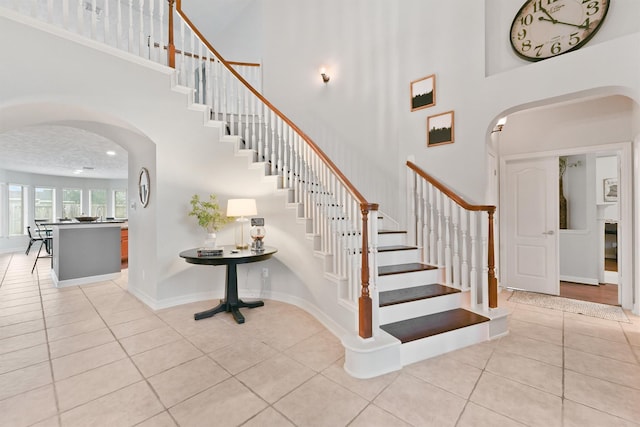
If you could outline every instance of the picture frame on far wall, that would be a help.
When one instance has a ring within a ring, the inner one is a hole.
[[[434,106],[436,105],[436,76],[434,74],[412,81],[410,85],[411,93],[411,111],[414,111]]]
[[[603,180],[603,196],[604,202],[618,202],[618,178],[607,178]]]
[[[445,144],[449,144],[454,142],[454,110],[443,113],[427,117],[427,146],[430,147]]]

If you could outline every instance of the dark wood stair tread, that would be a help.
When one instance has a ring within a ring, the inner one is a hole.
[[[406,234],[406,231],[402,230],[393,230],[383,229],[379,229],[378,232],[378,234]]]
[[[379,297],[379,306],[382,307],[426,299],[446,295],[460,293],[461,291],[457,289],[438,284],[431,284],[406,288],[380,292]]]
[[[404,343],[425,338],[469,326],[489,321],[489,319],[485,317],[461,308],[455,309],[392,323],[379,326],[384,330]]]
[[[381,276],[386,275],[407,273],[411,272],[426,271],[430,270],[437,269],[437,267],[424,264],[420,263],[408,263],[406,264],[399,264],[383,266],[378,266],[378,274]]]
[[[391,245],[389,246],[379,246],[378,248],[378,252],[388,252],[397,251],[410,250],[414,250],[418,248],[414,246],[398,245]]]

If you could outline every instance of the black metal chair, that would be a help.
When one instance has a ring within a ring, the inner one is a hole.
[[[45,236],[40,239],[35,240],[41,240],[40,246],[35,260],[32,268],[31,273],[33,273],[37,264],[39,258],[51,258],[51,267],[53,267],[53,257],[52,236]],[[40,256],[41,251],[43,246],[45,246],[45,250],[49,254],[47,255]]]
[[[25,252],[25,255],[28,255],[33,244],[36,242],[45,240],[45,238],[41,236],[35,237],[32,235],[31,228],[30,226],[27,226],[27,232],[30,240],[29,241],[28,246]]]

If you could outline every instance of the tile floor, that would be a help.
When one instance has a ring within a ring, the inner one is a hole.
[[[631,323],[619,323],[502,301],[511,311],[509,336],[405,367],[402,371],[369,380],[352,379],[342,370],[343,350],[338,340],[309,315],[292,305],[267,300],[264,308],[243,311],[248,322],[238,326],[227,313],[195,323],[192,313],[212,306],[212,300],[153,312],[126,291],[126,271],[119,280],[77,287],[53,289],[45,260],[40,261],[36,274],[30,274],[33,257],[20,254],[0,254],[0,426],[8,426],[355,426],[627,426],[640,425],[640,318],[630,315]]]

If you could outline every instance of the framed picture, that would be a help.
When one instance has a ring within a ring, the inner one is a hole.
[[[414,111],[436,105],[435,74],[431,75],[417,80],[412,81],[410,85],[411,91],[411,111]]]
[[[427,146],[429,147],[443,144],[454,143],[454,110],[440,114],[427,117]]]
[[[607,178],[603,180],[603,194],[604,202],[617,202],[618,198],[618,178]]]

